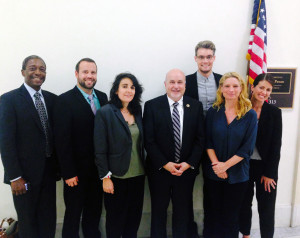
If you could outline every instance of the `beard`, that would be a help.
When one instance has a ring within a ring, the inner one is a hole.
[[[85,83],[85,81],[81,80],[83,81],[79,81],[80,86],[86,89],[93,89],[96,83],[96,82],[95,80],[91,86],[87,86]]]

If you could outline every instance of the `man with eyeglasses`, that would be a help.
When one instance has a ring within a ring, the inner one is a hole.
[[[188,96],[200,101],[202,102],[204,117],[209,109],[215,101],[216,97],[216,92],[219,85],[219,81],[222,75],[213,72],[212,70],[215,59],[215,54],[216,48],[213,42],[206,40],[198,43],[195,48],[195,54],[194,58],[196,63],[197,63],[198,69],[194,74],[188,75],[186,77],[186,87],[185,96]],[[204,227],[203,233],[204,237],[209,237],[209,234],[206,234],[206,228],[210,223],[210,206],[208,197],[206,196],[205,177],[205,171],[203,171],[204,182],[203,189]],[[197,229],[197,225],[194,221],[193,206],[193,202],[191,202],[191,210],[190,237],[199,237]],[[206,152],[204,152],[204,161],[201,163],[209,162]]]

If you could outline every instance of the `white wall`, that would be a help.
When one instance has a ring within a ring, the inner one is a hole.
[[[247,62],[245,58],[249,37],[253,0],[208,0],[193,0],[189,1],[169,0],[162,1],[130,0],[125,1],[119,0],[106,1],[96,0],[41,0],[0,0],[0,70],[1,74],[0,85],[0,94],[20,86],[23,81],[20,71],[22,60],[30,54],[37,54],[45,60],[47,65],[47,79],[43,88],[58,94],[70,89],[75,85],[74,68],[78,60],[84,57],[91,57],[97,62],[99,71],[97,88],[108,93],[114,76],[123,71],[129,71],[136,75],[146,89],[143,95],[144,101],[164,93],[163,81],[167,71],[175,67],[181,68],[186,74],[196,72],[196,65],[193,59],[194,47],[200,40],[211,39],[217,47],[214,71],[222,74],[229,71],[236,71],[245,76]],[[300,2],[296,0],[266,0],[268,24],[268,67],[297,67],[300,62],[300,47],[297,42],[300,38],[298,9],[300,9]],[[294,179],[297,171],[294,167],[298,158],[296,151],[297,132],[299,117],[299,73],[296,79],[294,103],[293,109],[283,110],[283,136],[282,159],[280,165],[277,204],[277,226],[288,226],[290,222],[293,193]],[[0,218],[7,216],[15,216],[10,190],[7,185],[0,184]],[[59,217],[62,217],[61,191],[58,202],[60,208]],[[202,207],[199,200],[194,202],[197,209]],[[3,179],[3,169],[0,165],[0,179]]]

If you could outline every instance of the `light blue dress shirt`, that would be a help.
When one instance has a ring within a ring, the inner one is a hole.
[[[94,102],[95,105],[97,110],[99,110],[101,106],[100,105],[99,99],[98,99],[96,94],[94,90],[94,88],[92,93]],[[82,94],[83,96],[90,105],[91,103],[89,98],[89,94],[86,93],[81,89],[77,86],[77,87]]]

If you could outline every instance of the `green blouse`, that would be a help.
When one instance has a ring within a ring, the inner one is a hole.
[[[140,143],[141,141],[139,129],[136,123],[132,123],[134,124],[129,125],[128,124],[131,135],[132,141],[132,145],[131,158],[129,168],[127,172],[122,176],[119,176],[113,175],[113,177],[124,179],[126,178],[130,178],[142,175],[146,174],[145,173],[144,167],[141,159],[140,156],[139,149],[140,151]]]

